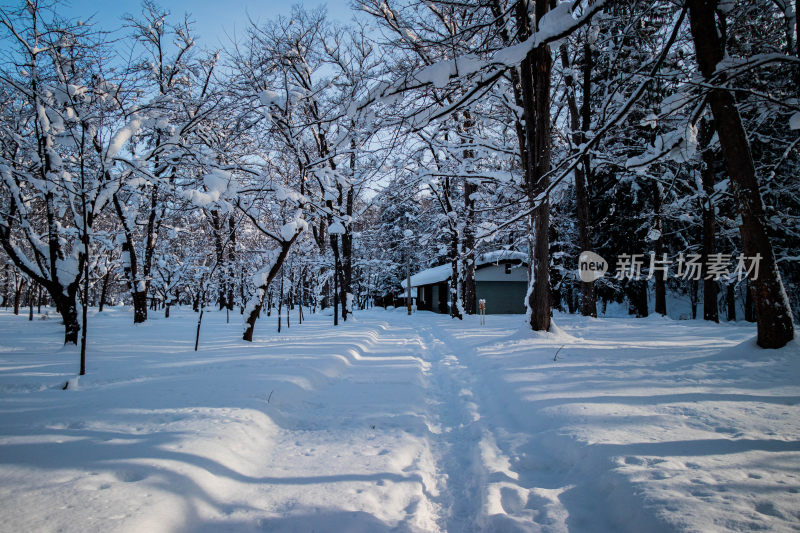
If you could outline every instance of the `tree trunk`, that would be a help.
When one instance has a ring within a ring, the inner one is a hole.
[[[552,61],[549,46],[541,45],[527,54],[520,66],[520,86],[522,97],[527,160],[524,164],[526,192],[530,208],[535,208],[533,265],[528,300],[531,329],[539,331],[547,331],[550,325],[549,246],[549,201],[537,197],[546,187],[547,183],[544,177],[550,166],[550,92]],[[518,2],[516,12],[521,40],[527,39],[531,34],[529,13],[525,2]],[[536,20],[540,22],[550,7],[547,0],[536,0]]]
[[[29,321],[33,320],[34,311],[34,307],[36,296],[36,292],[35,287],[32,282],[29,287],[28,293],[29,307]]]
[[[585,173],[589,172],[589,156],[585,157],[581,166],[576,167],[575,172],[576,214],[579,242],[582,251],[592,251],[587,185]],[[571,73],[567,47],[565,42],[560,48],[561,63],[564,70],[571,74],[565,74],[565,83],[567,87],[567,99],[570,116],[570,126],[572,131],[573,151],[577,151],[577,147],[584,142],[585,136],[580,124],[580,118],[574,88],[574,79]],[[581,298],[581,315],[597,317],[594,283],[579,281]],[[591,70],[590,58],[586,57],[584,69]],[[588,88],[584,86],[584,101],[589,99]],[[570,312],[572,312],[573,303],[570,297]]]
[[[158,213],[159,203],[159,187],[154,184],[151,196],[150,214],[149,212],[147,227],[147,236],[144,249],[144,260],[142,266],[141,282],[139,284],[138,290],[144,293],[145,309],[146,310],[147,295],[150,291],[152,266],[158,234],[163,214],[163,207],[161,214]],[[156,168],[158,168],[158,154],[156,156]],[[147,316],[145,311],[144,320],[146,320]],[[202,301],[206,297],[203,294]],[[204,305],[203,301],[200,305]]]
[[[26,285],[26,280],[19,274],[17,280],[15,283],[14,306],[14,315],[19,315],[19,311],[21,303],[22,294]]]
[[[134,309],[134,324],[142,323],[146,321],[148,316],[147,299],[147,291],[135,290],[132,293],[132,301]],[[144,283],[140,281],[136,285],[141,285]]]
[[[478,188],[476,184],[465,177],[463,190],[464,200],[463,255],[464,253],[462,284],[462,304],[466,315],[474,315],[476,311],[475,260],[475,201],[473,196]],[[470,139],[469,135],[474,127],[474,121],[469,111],[465,109],[464,114],[462,142],[470,145]],[[475,159],[475,151],[471,148],[465,148],[462,153],[465,161]]]
[[[65,328],[64,344],[70,343],[76,345],[78,344],[78,335],[80,331],[80,326],[78,322],[78,315],[76,307],[73,300],[73,303],[65,306],[63,311],[61,313]]]
[[[242,267],[240,277],[239,275],[240,309],[240,314],[244,315],[245,305],[245,290],[244,271],[244,267]]]
[[[228,218],[229,235],[228,246],[228,261],[226,265],[226,283],[228,288],[227,297],[227,307],[230,312],[234,309],[234,275],[233,270],[235,261],[236,245],[236,225],[235,218],[229,215]]]
[[[128,283],[134,309],[134,324],[141,323],[147,320],[147,287],[146,283],[139,275],[139,271],[133,236],[128,228],[127,216],[117,195],[113,194],[113,201],[118,217],[122,223],[124,239],[121,246],[123,263],[123,269]]]
[[[343,304],[346,308],[346,314],[342,314],[346,320],[346,315],[353,312],[353,260],[353,244],[352,223],[346,224],[346,231],[342,236],[342,251],[343,283],[342,292],[344,295]],[[349,219],[352,220],[355,199],[354,196],[353,184],[355,181],[356,151],[357,147],[355,139],[351,139],[351,149],[352,151],[350,159],[351,183],[348,184],[345,199],[345,212]],[[355,124],[351,121],[351,126],[355,132]]]
[[[5,274],[4,283],[4,289],[3,296],[2,307],[9,307],[10,297],[9,285],[10,281],[10,273],[9,275],[10,268],[10,264],[7,262],[4,267]]]
[[[16,253],[16,248],[11,246],[9,236],[10,226],[0,227],[0,244],[16,267],[20,269],[33,280],[45,288],[50,295],[57,310],[62,317],[65,330],[65,344],[70,343],[77,345],[80,326],[77,319],[76,300],[77,291],[81,278],[80,273],[69,286],[63,287],[59,281],[52,281],[59,279],[59,273],[56,266],[61,253],[59,239],[51,238],[49,242],[50,250],[50,269],[49,277],[44,277],[32,270]],[[78,264],[78,272],[82,273],[85,259],[82,253],[79,253]]]
[[[800,59],[800,0],[795,0],[795,33],[796,31],[795,40],[795,49],[798,59]],[[798,93],[800,96],[800,64],[795,66],[796,84]]]
[[[549,47],[545,45],[535,48],[534,57],[536,118],[535,125],[535,149],[530,153],[535,154],[535,162],[531,165],[533,170],[532,183],[528,190],[530,203],[534,203],[539,191],[543,191],[548,184],[545,175],[550,169],[550,93],[552,60]],[[536,331],[547,331],[550,327],[550,319],[551,297],[550,292],[549,221],[550,214],[549,199],[544,198],[535,213],[534,282],[533,291],[531,295],[531,328]],[[548,3],[542,0],[537,0],[537,21],[541,18],[547,10]],[[545,8],[541,11],[542,4]]]
[[[655,281],[655,312],[663,316],[667,316],[666,299],[666,282],[662,276],[656,276]],[[661,250],[661,245],[656,248]]]
[[[58,297],[54,297],[65,327],[65,337],[64,344],[70,343],[76,345],[78,344],[78,335],[81,329],[78,320],[78,315],[76,303],[78,282],[66,289],[66,295],[62,292]]]
[[[627,281],[627,285],[625,288],[629,304],[629,314],[634,315],[638,318],[644,318],[649,315],[648,298],[648,280],[634,280],[632,279]]]
[[[134,311],[134,324],[142,323],[146,321],[148,312],[147,303],[147,293],[142,291],[137,291],[132,294]]]
[[[727,302],[727,321],[736,321],[736,302],[735,287],[734,283],[730,282],[727,285],[727,294],[726,298]]]
[[[745,291],[744,312],[745,320],[749,322],[756,322],[757,320],[756,310],[754,304],[753,297],[753,293],[749,279],[745,287]]]
[[[333,299],[334,313],[334,325],[338,326],[339,310],[339,306],[341,302],[341,291],[343,290],[342,275],[342,271],[338,239],[338,235],[330,235],[330,243],[334,257],[334,273],[333,277],[334,283]],[[347,313],[346,309],[342,306],[342,318],[346,320]]]
[[[283,303],[283,297],[284,283],[283,272],[281,269],[281,279],[278,293],[277,302],[277,332],[280,333],[281,331],[282,311]]]
[[[659,259],[664,256],[664,225],[662,213],[662,206],[663,202],[661,184],[657,182],[653,187],[654,210],[655,214],[654,227],[660,233],[655,242],[655,256]],[[667,316],[666,297],[666,280],[663,274],[659,275],[651,273],[654,277],[655,299],[655,312],[663,316]],[[643,293],[645,294],[644,301],[645,311],[644,316],[648,316],[647,307],[647,285],[645,284]]]
[[[581,105],[581,120],[582,140],[585,141],[586,135],[591,126],[591,76],[593,67],[592,50],[591,43],[585,38],[584,47],[583,86],[583,99]],[[576,191],[577,197],[582,198],[585,208],[581,216],[584,220],[582,224],[579,219],[579,225],[583,224],[587,238],[585,244],[589,246],[588,250],[592,250],[592,229],[590,215],[591,165],[591,157],[587,154],[583,159],[583,166],[580,178],[581,185],[584,190],[581,194]],[[581,287],[582,301],[582,315],[587,316],[597,317],[596,290],[594,283],[582,283]]]
[[[704,320],[719,322],[718,297],[718,285],[715,279],[706,279],[706,269],[711,255],[715,253],[716,247],[716,221],[714,205],[711,196],[714,191],[715,174],[714,169],[714,154],[709,145],[714,132],[713,125],[704,119],[701,121],[699,139],[702,151],[703,166],[701,174],[702,189],[701,193],[703,229],[702,258],[704,280],[703,287]]]
[[[346,320],[348,315],[353,312],[353,286],[352,282],[353,274],[352,259],[353,257],[352,246],[353,238],[349,226],[346,234],[342,234],[342,300],[343,310],[342,317]]]
[[[732,92],[719,86],[726,80],[721,79],[714,82],[716,88],[709,91],[709,100],[728,173],[731,179],[741,218],[740,232],[745,255],[752,258],[760,256],[761,260],[758,279],[750,280],[751,291],[757,319],[758,345],[764,348],[781,348],[794,338],[794,329],[791,310],[778,269],[771,242],[768,237],[764,220],[764,210],[748,140]],[[716,28],[715,11],[719,0],[688,0],[691,32],[693,37],[698,64],[704,77],[710,80],[723,56],[724,50]]]
[[[223,239],[222,234],[222,225],[218,209],[210,210],[210,216],[213,233],[213,238],[217,264],[222,277],[219,281],[217,297],[217,302],[219,311],[227,307],[227,278],[225,274],[226,270],[226,266]]]
[[[298,316],[298,323],[302,324],[304,316],[303,317],[304,294],[306,282],[306,274],[304,268],[301,272],[300,281],[298,288],[299,313]]]
[[[566,294],[568,310],[569,314],[574,314],[577,310],[577,308],[573,291],[573,287],[574,283],[570,279],[566,280],[567,286],[567,296]]]
[[[458,236],[457,232],[453,231],[451,237],[451,274],[449,287],[450,293],[450,316],[454,318],[463,319],[462,315],[458,305],[458,258],[459,254],[458,245]]]
[[[462,301],[465,313],[473,316],[476,312],[475,262],[475,240],[473,224],[474,222],[474,201],[471,195],[477,191],[477,185],[465,181],[464,188],[465,216],[464,236],[463,243],[465,257],[463,263],[463,292]]]
[[[648,293],[648,284],[647,280],[641,280],[637,282],[640,285],[638,293],[639,300],[637,305],[638,313],[639,318],[645,318],[649,316]]]
[[[576,194],[576,204],[579,239],[582,251],[593,251],[593,246],[591,240],[591,229],[589,215],[589,208],[588,193],[586,179],[586,169],[589,169],[588,162],[585,162],[583,168],[577,167],[575,172]],[[597,317],[596,300],[596,293],[594,283],[580,281],[581,305],[581,314],[585,316]]]
[[[99,304],[99,312],[102,312],[105,304],[107,294],[107,290],[110,276],[111,272],[109,269],[104,276],[103,279]]]
[[[269,271],[264,284],[257,288],[257,293],[255,305],[248,315],[245,322],[246,326],[243,335],[243,340],[250,342],[253,340],[254,327],[263,306],[268,287],[277,274],[284,262],[292,245],[299,234],[297,234],[289,241],[285,241],[281,243],[281,251]]]

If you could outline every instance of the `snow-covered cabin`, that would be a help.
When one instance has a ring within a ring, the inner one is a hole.
[[[481,299],[486,300],[486,314],[513,314],[526,312],[524,301],[528,286],[527,259],[526,255],[520,252],[503,250],[498,250],[479,255],[476,259],[475,275],[476,291],[476,304]],[[452,271],[450,263],[421,271],[411,276],[412,298],[416,301],[417,309],[433,311],[439,313],[449,313],[448,287]],[[406,279],[401,282],[403,297],[406,293]]]

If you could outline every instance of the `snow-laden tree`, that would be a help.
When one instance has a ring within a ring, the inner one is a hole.
[[[125,274],[134,308],[134,324],[147,320],[147,301],[161,226],[175,198],[175,191],[194,171],[199,157],[200,175],[204,175],[202,156],[196,153],[197,139],[189,139],[217,103],[211,82],[216,56],[204,60],[193,56],[194,41],[188,19],[173,27],[168,20],[168,12],[146,0],[140,17],[127,17],[127,24],[137,45],[134,49],[135,58],[129,70],[140,96],[133,104],[125,109],[127,124],[113,140],[107,158],[117,162],[112,172],[116,174],[118,187],[113,196],[113,204],[120,223],[120,236]]]
[[[109,171],[109,154],[114,151],[116,141],[127,129],[120,127],[121,113],[130,96],[125,80],[116,78],[104,61],[109,50],[94,29],[79,22],[64,21],[49,9],[32,2],[15,11],[2,9],[0,17],[4,41],[14,45],[5,52],[0,73],[1,92],[0,165],[0,244],[15,265],[49,294],[63,319],[66,343],[77,343],[79,327],[76,297],[85,270],[92,229],[111,197],[116,181]]]

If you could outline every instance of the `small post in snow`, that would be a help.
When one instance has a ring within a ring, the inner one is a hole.
[[[199,314],[196,332],[196,336],[195,340],[194,351],[198,351],[199,343],[199,338],[204,311],[204,307],[201,307],[200,313]]]
[[[204,303],[205,295],[205,290],[202,290],[200,296],[200,311],[198,319],[194,349],[194,351],[198,351],[199,345],[199,339],[202,321],[204,312],[205,302]]]
[[[484,299],[480,299],[479,301],[479,305],[480,321],[481,325],[485,325],[485,320],[486,300]]]

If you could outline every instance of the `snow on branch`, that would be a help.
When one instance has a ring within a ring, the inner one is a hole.
[[[407,79],[394,84],[385,82],[378,83],[358,105],[348,105],[347,114],[352,116],[356,112],[361,111],[377,100],[392,101],[402,93],[431,85],[437,88],[443,88],[452,82],[462,82],[481,73],[474,88],[456,104],[449,105],[447,110],[429,117],[426,122],[450,112],[475,97],[480,88],[490,86],[501,77],[504,71],[521,63],[529,53],[540,45],[547,44],[566,38],[576,30],[589,22],[606,4],[606,0],[598,0],[586,8],[580,16],[574,17],[574,8],[579,1],[569,0],[561,3],[544,17],[539,24],[539,29],[521,43],[504,48],[495,53],[493,58],[484,60],[468,54],[437,62],[427,66],[414,73]]]
[[[218,203],[223,203],[226,198],[236,197],[235,196],[239,190],[231,173],[221,169],[212,169],[209,173],[203,176],[203,182],[205,190],[192,190],[180,191],[182,196],[197,206],[203,208],[207,208]]]
[[[663,134],[657,135],[653,145],[648,151],[641,155],[630,158],[625,165],[627,169],[641,168],[666,158],[675,162],[680,163],[687,162],[693,157],[696,152],[697,146],[697,127],[693,124],[688,124],[681,130],[676,130]]]
[[[134,114],[126,125],[115,133],[109,143],[106,154],[106,161],[108,165],[113,160],[114,160],[121,149],[143,126],[144,122],[143,118],[136,114]]]
[[[549,180],[549,184],[537,194],[531,207],[497,225],[489,233],[479,233],[476,237],[480,239],[486,239],[494,233],[503,229],[518,221],[530,216],[542,206],[544,201],[560,182],[572,174],[582,160],[605,136],[611,129],[622,122],[634,105],[645,93],[667,56],[677,37],[688,10],[684,7],[679,13],[673,26],[672,31],[657,60],[653,65],[648,76],[641,82],[622,106],[588,141],[582,144],[578,151],[565,158],[553,169],[544,176],[543,180]],[[699,113],[694,112],[696,119]]]

